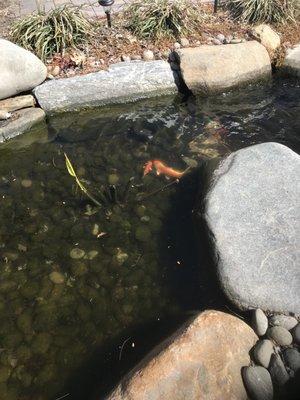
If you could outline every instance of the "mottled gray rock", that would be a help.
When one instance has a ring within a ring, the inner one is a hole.
[[[15,95],[22,92],[30,90],[44,81],[47,75],[47,68],[34,54],[16,45],[7,40],[0,38],[0,99],[4,99]]]
[[[218,92],[256,80],[271,76],[271,67],[270,58],[266,49],[259,43],[255,41],[251,41],[234,45],[218,46],[205,45],[194,48],[188,48],[177,50],[177,54],[180,62],[182,76],[188,88],[194,93],[204,94]],[[217,39],[213,39],[213,43],[218,44],[222,43]]]
[[[6,122],[0,124],[0,142],[3,142],[7,140],[22,134],[31,129],[35,125],[44,121],[45,119],[45,113],[42,109],[38,108],[27,108],[14,112],[13,117]]]
[[[269,328],[267,332],[268,337],[281,346],[287,346],[291,344],[293,339],[291,333],[287,330],[284,328],[280,326],[276,326]]]
[[[266,332],[268,328],[268,320],[266,316],[262,310],[260,309],[255,309],[252,315],[252,326],[254,330],[258,336],[263,336]]]
[[[264,339],[266,340],[261,340],[255,345],[253,353],[255,361],[260,365],[266,368],[268,368],[272,354],[274,353],[274,349],[273,344],[270,340]]]
[[[280,315],[273,315],[273,316],[269,318],[269,321],[270,325],[275,326],[279,325],[280,326],[284,327],[285,329],[290,330],[294,328],[297,324],[298,323],[297,319],[291,316],[287,316],[279,314]]]
[[[210,176],[204,202],[204,214],[209,230],[216,255],[217,271],[222,288],[229,299],[242,309],[259,308],[279,313],[300,315],[300,252],[299,248],[300,230],[299,220],[300,216],[300,187],[299,183],[300,169],[300,156],[285,146],[270,142],[249,147],[231,154],[223,160]],[[201,219],[203,211],[201,207],[198,212]]]
[[[299,370],[300,368],[300,354],[298,350],[294,348],[287,348],[284,352],[284,359],[288,367],[295,372]]]
[[[273,382],[276,385],[280,387],[285,385],[289,379],[289,376],[281,359],[279,355],[277,354],[272,354],[269,367],[269,371]]]
[[[300,44],[294,48],[288,51],[288,52],[283,65],[284,70],[290,75],[300,77]]]
[[[67,111],[72,111],[84,108],[90,108],[103,105],[129,102],[144,98],[177,93],[177,87],[175,82],[176,76],[172,71],[168,63],[164,61],[155,61],[143,62],[137,61],[128,63],[119,63],[111,65],[108,71],[102,71],[81,76],[63,79],[49,81],[37,87],[34,92],[40,105],[47,113],[51,113]]]
[[[292,332],[293,336],[293,338],[296,344],[300,345],[300,324],[299,322],[295,328],[294,328]]]
[[[242,373],[243,378],[246,388],[250,395],[253,400],[273,400],[273,387],[271,377],[269,373],[265,368],[259,366],[251,367],[247,367],[243,368]]]

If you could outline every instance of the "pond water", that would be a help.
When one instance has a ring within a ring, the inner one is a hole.
[[[164,98],[89,112],[63,115],[50,120],[48,134],[42,126],[30,134],[0,146],[0,241],[1,255],[0,298],[0,400],[90,399],[95,387],[96,398],[101,399],[108,388],[154,344],[192,311],[210,307],[222,307],[222,302],[213,284],[206,287],[198,274],[208,275],[208,264],[199,257],[199,246],[203,254],[207,250],[195,241],[192,223],[192,210],[197,187],[195,168],[208,158],[215,157],[252,144],[268,141],[284,143],[295,150],[299,150],[300,116],[300,84],[292,81],[276,82],[263,86],[255,86],[206,99]],[[190,169],[179,183],[151,173],[143,178],[143,164],[156,158],[179,170]],[[100,204],[99,207],[82,192],[66,168],[64,152],[68,156],[80,181]]]

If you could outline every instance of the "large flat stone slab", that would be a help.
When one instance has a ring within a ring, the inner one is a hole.
[[[299,45],[292,49],[288,51],[288,52],[283,65],[285,71],[289,74],[293,76],[300,77],[300,43]]]
[[[242,380],[241,371],[242,367],[248,366],[250,362],[249,351],[258,338],[250,327],[242,321],[234,316],[217,311],[205,311],[181,328],[175,334],[152,351],[129,375],[124,378],[106,400],[197,400],[201,399],[218,400],[244,400],[248,399]]]
[[[45,113],[42,109],[38,108],[27,108],[14,112],[12,117],[8,120],[0,123],[0,143],[6,141],[22,134],[28,131],[33,127],[39,123],[43,122],[45,119]]]
[[[7,40],[0,38],[0,100],[16,95],[16,94],[30,90],[44,81],[47,75],[47,68],[34,54]]]
[[[182,76],[188,88],[194,93],[204,94],[218,92],[250,82],[271,76],[271,64],[269,55],[265,47],[255,41],[250,41],[244,43],[215,46],[205,45],[195,48],[187,48],[178,50],[177,53],[179,59]]]
[[[215,250],[218,275],[223,289],[232,302],[242,309],[258,308],[275,312],[300,315],[300,200],[300,156],[288,148],[278,143],[265,143],[243,149],[229,155],[214,171],[205,199],[204,214]]]
[[[40,105],[46,112],[51,114],[57,112],[72,111],[84,108],[90,108],[104,105],[135,101],[139,99],[162,95],[177,93],[177,87],[175,81],[174,75],[168,63],[164,61],[153,61],[149,62],[141,62],[119,63],[110,66],[109,71],[101,71],[96,73],[64,79],[48,81],[35,89],[34,93]]]

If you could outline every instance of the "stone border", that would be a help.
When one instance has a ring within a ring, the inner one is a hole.
[[[126,103],[145,98],[178,93],[179,77],[177,73],[172,71],[170,64],[164,61],[152,61],[148,62],[140,61],[134,62],[126,62],[114,64],[108,70],[70,78],[48,81],[35,88],[33,92],[39,104],[47,114],[52,114],[60,112],[74,111],[112,104]]]

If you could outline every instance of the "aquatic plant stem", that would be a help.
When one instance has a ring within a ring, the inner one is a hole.
[[[101,203],[96,200],[88,191],[82,183],[77,176],[72,164],[66,153],[64,153],[66,165],[66,167],[69,173],[75,180],[78,186],[85,195],[91,200],[99,207],[103,206],[101,204]]]

